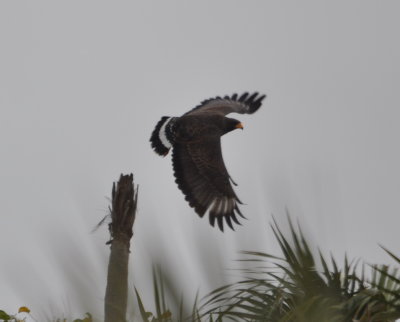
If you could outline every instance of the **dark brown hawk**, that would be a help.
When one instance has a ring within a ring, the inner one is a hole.
[[[174,172],[178,186],[183,193],[190,206],[194,208],[197,214],[202,218],[208,211],[210,223],[213,227],[216,222],[222,232],[224,219],[230,228],[233,229],[232,221],[239,224],[236,214],[244,218],[238,206],[241,202],[233,190],[232,184],[236,185],[227,172],[222,156],[220,139],[222,135],[238,128],[244,129],[241,122],[224,116],[230,113],[251,114],[259,109],[265,96],[256,92],[251,95],[245,93],[239,97],[237,94],[230,96],[212,98],[204,101],[198,106],[180,117],[162,117],[156,126],[151,136],[151,145],[155,152],[163,156],[167,155],[170,149],[173,149],[172,159]]]

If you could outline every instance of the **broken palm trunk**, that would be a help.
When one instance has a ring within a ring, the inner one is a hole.
[[[111,240],[106,244],[111,244],[108,268],[107,283],[105,298],[105,322],[126,322],[128,286],[128,265],[130,244],[130,240],[133,234],[133,225],[135,218],[137,206],[137,188],[135,189],[133,181],[133,175],[121,175],[117,184],[113,183],[112,194],[112,204],[110,208],[111,222],[109,225],[109,229]]]

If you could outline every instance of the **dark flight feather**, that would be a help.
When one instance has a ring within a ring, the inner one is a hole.
[[[238,98],[238,94],[234,94],[230,97],[226,95],[224,98],[218,97],[210,99],[204,101],[199,105],[185,114],[183,115],[193,115],[203,113],[210,113],[219,114],[224,116],[230,113],[248,114],[252,114],[257,111],[260,107],[264,98],[267,96],[263,95],[259,96],[258,92],[253,93],[249,98],[247,91]]]

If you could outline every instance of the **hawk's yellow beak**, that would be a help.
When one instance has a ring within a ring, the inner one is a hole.
[[[242,128],[244,128],[242,123],[238,123],[236,126],[236,128],[244,129]]]

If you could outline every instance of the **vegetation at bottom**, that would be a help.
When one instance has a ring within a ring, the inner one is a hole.
[[[400,258],[382,246],[382,248],[394,261],[395,265],[370,265],[353,260],[351,261],[345,256],[341,264],[331,256],[327,258],[319,251],[311,248],[300,229],[289,220],[290,230],[289,235],[284,235],[275,221],[271,226],[282,252],[281,256],[257,252],[242,252],[245,257],[242,261],[246,263],[247,268],[242,270],[243,280],[216,289],[199,301],[197,297],[192,304],[185,303],[184,299],[177,291],[177,287],[158,269],[153,270],[153,290],[154,302],[150,311],[135,288],[137,312],[132,312],[127,321],[159,322],[182,321],[207,321],[211,322],[228,321],[302,322],[393,322],[400,318]],[[19,321],[17,317],[0,310],[0,321]],[[85,317],[74,321],[92,322],[92,316],[87,313]]]
[[[299,227],[295,228],[289,218],[290,230],[289,236],[285,236],[275,221],[271,228],[280,246],[282,253],[280,257],[264,253],[254,252],[244,252],[249,268],[243,270],[244,280],[218,288],[205,297],[199,304],[196,298],[188,315],[189,307],[184,306],[182,298],[176,312],[172,312],[167,302],[172,298],[164,292],[163,278],[160,273],[153,275],[155,313],[148,312],[136,290],[138,304],[143,322],[191,321],[250,321],[283,322],[389,322],[400,319],[400,277],[398,273],[399,258],[387,249],[381,248],[395,261],[397,268],[386,265],[370,265],[356,261],[351,261],[345,256],[341,265],[332,256],[326,258],[317,250],[312,250]],[[172,296],[175,304],[178,298]]]
[[[7,314],[4,310],[0,310],[0,321],[11,322],[16,322],[35,321],[39,321],[30,315],[30,309],[25,306],[19,308],[18,313],[14,314]],[[76,319],[71,322],[93,322],[92,316],[90,313],[86,313],[83,319]],[[55,319],[54,322],[67,322],[67,320],[65,319]]]

